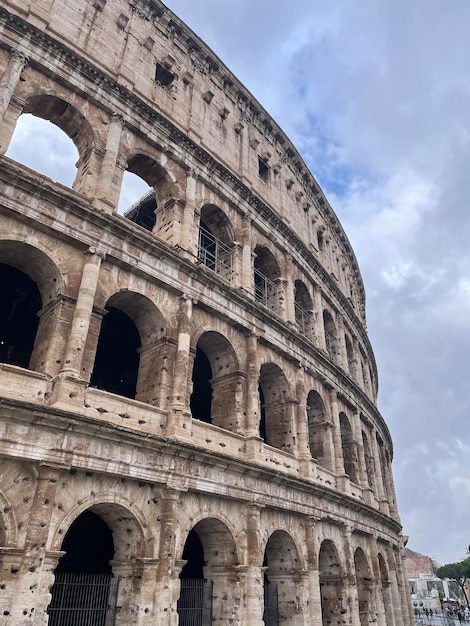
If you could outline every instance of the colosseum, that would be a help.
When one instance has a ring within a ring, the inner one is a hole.
[[[0,0],[0,275],[3,294],[0,303],[0,624],[7,626],[222,626],[409,626],[412,618],[402,560],[403,543],[391,471],[392,441],[376,404],[377,370],[366,329],[364,288],[354,253],[334,211],[294,146],[271,117],[205,43],[158,0]],[[69,188],[7,156],[20,116],[28,114],[53,123],[77,149],[76,178]],[[126,171],[138,176],[150,190],[124,212],[117,209]]]

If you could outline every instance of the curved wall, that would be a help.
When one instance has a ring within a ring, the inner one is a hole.
[[[55,611],[65,535],[77,537],[97,516],[113,533],[114,557],[106,566],[119,581],[117,624],[184,624],[187,580],[209,581],[200,619],[217,624],[275,624],[352,623],[409,624],[410,617],[400,552],[402,544],[391,471],[392,445],[389,432],[376,407],[377,371],[365,327],[364,291],[356,260],[337,217],[289,139],[210,49],[160,2],[38,0],[3,2],[0,11],[0,280],[4,290],[0,360],[1,425],[0,544],[5,624],[60,623]],[[5,156],[20,115],[29,113],[52,122],[68,135],[79,152],[74,186],[68,189]],[[116,211],[125,170],[141,176],[151,191],[122,216]],[[29,320],[32,306],[39,320],[37,330]]]

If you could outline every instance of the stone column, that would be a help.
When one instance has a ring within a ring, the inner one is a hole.
[[[176,613],[176,603],[180,590],[175,588],[178,582],[178,578],[181,568],[175,567],[176,538],[178,533],[179,505],[180,492],[167,486],[162,493],[160,524],[160,537],[158,565],[156,576],[156,580],[149,580],[149,595],[153,592],[153,620],[148,622],[149,626],[155,624],[169,624],[168,617],[169,613]]]
[[[232,286],[237,287],[242,287],[243,258],[243,247],[241,243],[235,240],[232,244],[232,265],[230,279]]]
[[[117,162],[122,131],[124,121],[120,115],[113,114],[110,118],[105,150],[100,169],[96,187],[94,206],[109,213],[116,211],[119,198],[120,189],[116,188],[114,184],[114,178],[116,171]]]
[[[283,270],[283,274],[285,281],[285,320],[295,325],[295,291],[293,277],[292,256],[289,254],[285,254],[284,257]]]
[[[186,172],[186,200],[183,211],[181,228],[180,233],[179,248],[189,257],[197,257],[197,239],[194,241],[194,234],[199,231],[195,227],[196,194],[197,176],[195,170],[191,169]]]
[[[174,436],[181,433],[185,430],[190,430],[190,423],[191,417],[189,403],[190,387],[189,382],[191,357],[190,356],[190,329],[192,313],[192,301],[187,295],[183,295],[180,299],[180,306],[178,324],[178,334],[176,354],[173,366],[173,379],[169,414],[166,432],[167,436]]]
[[[371,563],[374,580],[373,585],[373,596],[374,598],[377,616],[377,626],[387,626],[384,599],[384,592],[387,581],[384,581],[382,575],[378,558],[378,551],[376,539],[370,539],[370,554],[372,563]]]
[[[407,626],[409,624],[413,624],[414,620],[408,583],[405,576],[403,562],[400,551],[397,549],[393,549],[393,554],[397,579],[398,589],[400,600],[400,605],[402,608],[403,623]]]
[[[344,547],[346,576],[345,593],[348,597],[348,603],[350,607],[350,622],[351,626],[361,626],[359,611],[359,602],[357,590],[356,573],[355,567],[353,547],[351,543],[351,536],[352,534],[350,526],[345,526],[344,531]]]
[[[314,286],[314,298],[316,314],[316,329],[315,333],[316,337],[315,345],[322,350],[326,350],[325,335],[323,319],[323,309],[321,288],[318,286]]]
[[[101,263],[104,257],[93,248],[90,248],[87,252],[88,257],[83,268],[82,276],[76,303],[75,311],[69,336],[67,341],[65,350],[64,363],[61,371],[75,377],[80,378],[83,355],[95,298],[99,277]]]
[[[362,434],[361,422],[359,414],[356,412],[351,419],[352,425],[353,435],[357,445],[356,445],[358,464],[358,476],[360,485],[364,488],[368,488],[367,470],[365,456]]]
[[[261,552],[260,538],[261,534],[260,507],[256,505],[249,505],[247,512],[247,529],[246,533],[247,543],[247,569],[245,575],[245,618],[242,623],[246,626],[263,626],[262,616],[263,614],[263,591],[264,587],[262,561],[263,563],[263,556]]]
[[[372,428],[371,437],[371,441],[372,453],[374,458],[374,462],[376,474],[376,480],[377,498],[381,506],[383,505],[381,504],[385,499],[383,479],[381,463],[378,446],[376,430]]]
[[[259,373],[257,347],[257,339],[256,335],[252,333],[246,337],[246,348],[247,358],[246,369],[247,373],[246,386],[246,437],[260,437],[259,428],[259,422],[260,418],[259,409]]]
[[[16,49],[12,49],[10,52],[10,58],[6,68],[0,80],[0,125],[3,120],[4,115],[9,105],[14,92],[19,81],[22,72],[28,62],[28,57],[23,51]]]
[[[329,392],[331,416],[333,424],[333,432],[334,454],[335,465],[334,470],[338,476],[345,476],[345,474],[342,445],[340,424],[336,390],[332,389]]]
[[[397,573],[396,570],[396,565],[393,553],[393,549],[389,548],[387,552],[391,593],[393,612],[393,622],[398,625],[407,623],[407,619],[408,615],[407,610],[402,607]],[[414,617],[411,615],[412,623],[414,622]],[[411,601],[410,604],[410,611],[412,611],[411,606]]]
[[[94,300],[98,283],[101,263],[104,256],[97,252],[95,248],[90,248],[86,253],[88,257],[84,265],[70,331],[65,348],[62,368],[60,373],[54,380],[50,403],[63,402],[67,404],[83,404],[85,391],[88,381],[82,375],[82,365],[93,308]]]
[[[50,602],[49,588],[53,580],[53,569],[58,561],[57,557],[52,564],[46,557],[48,553],[47,548],[48,537],[55,506],[57,484],[62,470],[44,465],[40,465],[37,470],[37,479],[29,517],[25,522],[27,528],[24,551],[17,576],[17,583],[11,606],[10,617],[10,623],[16,626],[30,626],[34,624],[42,625],[47,622],[46,610]],[[62,553],[55,554],[60,557]]]
[[[337,347],[337,358],[339,364],[345,372],[349,373],[345,336],[343,316],[341,314],[337,314],[336,317]]]
[[[253,278],[253,262],[251,246],[251,238],[252,234],[251,230],[252,224],[251,218],[247,217],[244,217],[242,223],[242,258],[241,281],[241,287],[251,294],[253,294],[254,285]]]
[[[308,421],[307,412],[307,402],[305,386],[303,376],[300,376],[296,385],[296,396],[298,401],[296,415],[297,443],[297,454],[301,461],[302,472],[307,478],[309,475],[310,462],[312,457],[312,451],[310,450],[309,441]]]
[[[319,570],[318,557],[319,549],[315,534],[315,528],[319,519],[312,516],[307,519],[305,524],[306,528],[306,539],[308,570],[308,590],[309,590],[305,613],[306,613],[306,621],[309,626],[323,626],[322,619],[322,611]]]

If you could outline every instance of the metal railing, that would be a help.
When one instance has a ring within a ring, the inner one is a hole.
[[[202,579],[181,579],[180,597],[177,604],[177,611],[179,619],[179,626],[211,626],[212,622],[212,608],[213,582]]]
[[[265,276],[263,273],[256,269],[254,269],[254,291],[255,299],[271,310],[278,311],[279,309],[279,290],[278,285]]]
[[[201,226],[199,229],[198,250],[198,258],[200,262],[227,280],[231,280],[232,274],[232,250],[226,245],[212,234],[209,230]]]
[[[114,626],[116,616],[119,578],[108,574],[56,573],[54,585],[51,590],[51,602],[47,610],[49,617],[48,626]]]
[[[279,626],[278,592],[276,584],[265,581],[264,588],[264,600],[263,623],[267,626]]]
[[[314,312],[305,310],[297,303],[295,303],[295,320],[301,334],[303,334],[308,340],[313,340],[314,336]]]

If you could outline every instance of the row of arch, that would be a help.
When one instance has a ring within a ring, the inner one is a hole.
[[[122,179],[122,171],[116,164],[126,162],[127,171],[139,177],[152,188],[151,192],[127,212],[126,216],[140,226],[155,233],[159,238],[171,244],[223,277],[237,282],[252,294],[257,302],[297,325],[299,332],[313,344],[323,349],[368,393],[372,394],[375,386],[374,373],[369,364],[364,350],[350,332],[337,329],[334,307],[325,308],[318,300],[314,302],[304,281],[285,276],[296,270],[281,263],[265,243],[257,242],[251,250],[250,240],[253,234],[250,227],[243,226],[243,232],[236,233],[226,213],[214,204],[203,204],[199,218],[194,218],[199,212],[188,195],[186,175],[177,169],[173,172],[168,163],[164,166],[144,150],[127,156],[121,155],[119,145],[115,147],[114,161],[115,173],[109,175],[108,186],[101,179],[104,173],[100,173],[94,189],[89,188],[92,170],[99,170],[99,164],[89,161],[98,157],[89,148],[96,134],[91,125],[75,107],[57,96],[30,96],[27,106],[21,111],[51,121],[72,138],[79,152],[78,169],[73,188],[92,197],[100,191],[112,197],[106,199],[115,211],[118,199],[112,199],[116,179]],[[113,122],[110,127],[120,136],[123,128]],[[250,267],[243,267],[249,256],[252,260]],[[242,251],[247,245],[250,249],[251,256]],[[18,116],[12,114],[15,125]]]
[[[50,626],[61,624],[67,611],[77,619],[80,609],[88,611],[93,604],[103,613],[102,621],[92,622],[104,626],[110,603],[109,587],[113,578],[120,578],[120,588],[114,600],[121,608],[116,622],[118,626],[128,624],[132,609],[139,605],[142,613],[176,612],[179,626],[194,624],[225,624],[228,616],[243,623],[263,623],[267,626],[307,626],[315,616],[325,626],[340,623],[356,623],[365,626],[372,622],[387,626],[401,623],[399,564],[390,545],[326,526],[317,532],[312,528],[304,539],[307,545],[300,545],[297,534],[281,527],[262,530],[259,508],[248,508],[245,531],[240,535],[223,516],[203,516],[189,524],[176,515],[177,498],[162,514],[162,531],[170,534],[160,538],[160,555],[157,562],[150,556],[154,542],[142,525],[144,518],[141,512],[131,511],[116,496],[112,501],[74,507],[62,522],[55,520],[53,537],[47,549],[54,563],[48,583],[39,585],[40,590],[51,586],[51,599],[38,600],[37,605],[46,604]],[[9,581],[1,593],[6,597],[14,591]],[[101,595],[91,586],[90,581],[100,581]],[[194,598],[195,588],[200,595],[199,604]],[[5,538],[0,532],[0,546],[5,545]]]
[[[94,316],[97,341],[90,351],[90,364],[86,367],[91,387],[155,405],[165,410],[170,406],[175,385],[181,401],[190,410],[192,417],[236,433],[260,437],[268,445],[298,455],[306,454],[327,470],[346,473],[354,483],[368,486],[377,493],[377,472],[384,477],[383,497],[393,501],[392,490],[389,486],[390,458],[382,440],[361,420],[359,428],[352,422],[358,418],[340,411],[337,419],[319,391],[312,388],[296,399],[299,389],[293,388],[282,368],[275,362],[262,362],[258,365],[256,346],[252,347],[252,363],[248,371],[243,366],[232,343],[220,331],[199,329],[192,339],[193,345],[186,354],[188,372],[186,379],[179,373],[174,341],[169,341],[167,325],[162,314],[146,296],[127,290],[113,294],[102,309],[96,309]],[[54,371],[48,371],[44,352],[53,342],[54,329],[50,323],[50,307],[44,307],[41,293],[34,279],[16,266],[20,265],[34,275],[34,268],[45,267],[46,272],[39,276],[42,287],[56,283],[37,251],[29,246],[20,246],[12,242],[1,242],[0,247],[0,287],[3,297],[0,306],[0,362],[53,374],[59,371],[58,362],[65,366],[65,355],[55,352]]]

